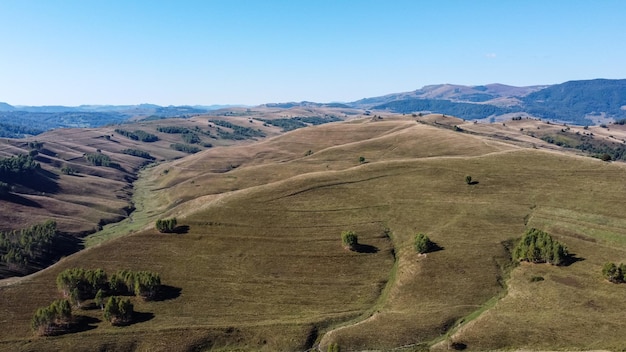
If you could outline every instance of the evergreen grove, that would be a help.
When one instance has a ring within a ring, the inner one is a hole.
[[[513,250],[513,258],[520,261],[527,261],[533,263],[547,263],[555,265],[559,265],[563,264],[569,255],[566,246],[553,239],[548,233],[534,228],[531,228],[526,231],[521,239]]]

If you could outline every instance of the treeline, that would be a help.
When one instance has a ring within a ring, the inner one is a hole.
[[[149,160],[155,160],[155,157],[154,157],[147,152],[142,150],[136,149],[125,149],[121,151],[124,154],[130,155],[143,158]]]
[[[179,151],[191,154],[199,152],[201,149],[195,146],[194,146],[187,144],[179,143],[175,143],[170,145],[170,148]]]
[[[626,146],[613,144],[613,145],[606,144],[604,143],[596,144],[589,142],[584,142],[575,147],[578,149],[590,153],[595,156],[603,159],[604,160],[619,160],[626,161]],[[609,156],[610,158],[605,157]]]
[[[76,268],[63,271],[57,277],[57,287],[62,294],[73,304],[80,307],[83,301],[87,299],[93,299],[98,296],[102,297],[119,295],[123,296],[130,295],[135,295],[146,300],[150,300],[156,298],[161,286],[161,282],[159,274],[147,271],[140,271],[120,270],[116,272],[109,277],[103,269],[89,269]]]
[[[533,263],[547,263],[555,265],[560,265],[565,263],[569,254],[567,248],[562,244],[554,239],[546,232],[533,228],[526,231],[513,251],[513,257],[520,261],[527,261]]]
[[[259,129],[254,129],[249,127],[245,127],[230,123],[230,122],[222,120],[208,120],[218,126],[228,128],[232,130],[232,133],[224,130],[218,127],[217,132],[220,137],[226,139],[241,140],[258,137],[264,137],[267,135]]]
[[[112,166],[111,160],[109,156],[101,153],[85,153],[83,156],[87,162],[88,162],[93,165],[98,166],[106,166],[104,167]]]
[[[300,128],[306,127],[309,125],[319,125],[328,123],[332,122],[341,121],[341,119],[335,116],[331,115],[327,115],[323,116],[318,116],[296,117],[291,118],[269,119],[259,119],[266,124],[278,127],[284,132],[294,130]]]
[[[193,132],[188,128],[179,126],[161,126],[157,127],[157,129],[158,133],[159,132],[170,134],[176,134],[189,133]]]
[[[130,139],[145,142],[154,142],[159,140],[158,136],[155,135],[144,131],[142,130],[129,131],[120,129],[115,129],[115,132]]]
[[[11,266],[24,267],[35,262],[39,262],[44,258],[48,256],[53,246],[53,243],[58,234],[56,221],[49,220],[41,224],[34,225],[29,228],[7,232],[0,232],[0,257],[1,263]]]
[[[3,158],[0,158],[0,180],[8,181],[13,178],[17,176],[21,176],[30,172],[34,170],[40,169],[40,164],[34,160],[34,156],[28,155],[18,154],[20,155]]]
[[[43,129],[31,126],[18,124],[0,123],[0,138],[24,138],[30,136],[37,135],[46,131]]]

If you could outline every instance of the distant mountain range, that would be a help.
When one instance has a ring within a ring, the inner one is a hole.
[[[228,107],[231,105],[193,106],[169,106],[165,107],[151,104],[129,105],[116,106],[112,105],[83,105],[75,107],[59,106],[13,106],[9,104],[0,102],[0,137],[19,138],[39,134],[51,129],[60,128],[83,127],[98,127],[113,124],[118,124],[133,119],[158,119],[176,117],[186,117],[206,113],[212,110]]]
[[[429,112],[447,114],[470,120],[485,119],[493,121],[518,116],[530,116],[559,122],[583,125],[591,125],[613,120],[620,120],[626,118],[626,80],[593,79],[593,80],[571,81],[555,85],[542,85],[523,87],[518,87],[501,84],[493,84],[477,86],[469,86],[449,84],[429,85],[415,91],[391,94],[358,100],[353,102],[324,104],[308,102],[294,103],[266,104],[266,106],[290,108],[296,106],[305,106],[353,108],[371,110],[382,110],[400,113],[410,113]]]
[[[591,125],[612,121],[626,119],[626,80],[595,79],[591,80],[570,81],[561,84],[520,87],[497,84],[470,86],[449,84],[431,85],[413,91],[368,98],[348,103],[329,103],[303,102],[269,103],[261,106],[274,108],[319,107],[344,109],[381,110],[399,113],[414,113],[427,112],[447,114],[470,120],[484,119],[495,121],[517,116],[528,116],[577,125]],[[83,105],[76,107],[54,106],[14,106],[0,102],[0,137],[18,138],[41,133],[54,128],[75,127],[94,127],[120,123],[133,119],[156,119],[176,117],[187,117],[234,105],[190,106],[161,106],[149,104],[115,106],[111,105]]]

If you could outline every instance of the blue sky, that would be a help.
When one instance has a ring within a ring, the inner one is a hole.
[[[528,0],[495,1],[445,0],[430,1],[248,0],[160,1],[118,0],[0,0],[0,100],[15,105],[56,105],[153,103],[163,105],[256,104],[305,100],[321,102],[346,101],[417,89],[428,84],[451,83],[473,85],[500,83],[518,86],[561,83],[570,80],[601,78],[626,78],[626,1]]]

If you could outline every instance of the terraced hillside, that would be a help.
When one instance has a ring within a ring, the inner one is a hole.
[[[577,155],[508,126],[475,124],[434,114],[417,119],[410,116],[361,120],[305,128],[249,145],[218,147],[144,170],[137,185],[140,208],[133,218],[138,229],[67,258],[49,269],[1,288],[0,350],[146,350],[171,351],[230,350],[301,351],[338,345],[342,350],[499,349],[614,349],[620,346],[626,327],[619,317],[624,286],[605,282],[600,272],[605,261],[623,261],[626,256],[626,223],[619,207],[626,194],[623,165]],[[35,310],[59,297],[54,279],[61,270],[73,267],[159,271],[168,295],[153,303],[131,298],[142,319],[126,327],[113,327],[103,320],[99,309],[75,309],[73,314],[85,323],[79,331],[55,337],[35,337],[29,323]],[[566,245],[574,255],[567,266],[513,264],[510,251],[515,241],[529,227],[544,229]],[[184,230],[177,234],[159,234],[152,226],[157,218],[176,217]],[[413,248],[413,237],[424,232],[439,246],[437,250],[420,256]],[[342,247],[340,234],[347,229],[357,232],[361,245],[356,252]],[[539,126],[541,122],[524,121],[526,128]],[[467,174],[475,181],[466,184]]]

